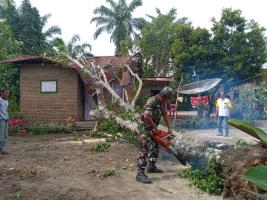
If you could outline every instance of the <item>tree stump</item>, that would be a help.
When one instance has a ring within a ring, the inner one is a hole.
[[[240,147],[233,149],[229,149],[221,152],[220,157],[218,161],[222,167],[222,174],[225,178],[224,187],[222,195],[223,199],[246,200],[256,200],[261,199],[251,194],[243,190],[249,190],[254,191],[260,193],[265,193],[263,190],[254,184],[245,180],[241,179],[241,177],[250,167],[254,167],[258,165],[267,165],[267,148],[255,147],[248,146],[246,147]]]

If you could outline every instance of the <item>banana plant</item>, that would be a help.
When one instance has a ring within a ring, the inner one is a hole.
[[[244,174],[242,177],[242,179],[249,181],[253,183],[262,189],[267,191],[267,167],[265,166],[259,165],[259,166],[252,168],[248,169]],[[228,124],[248,134],[266,144],[267,144],[267,134],[261,129],[254,126],[250,123],[240,120],[230,120],[229,119]],[[248,192],[264,200],[267,200],[267,193],[263,194],[262,194],[252,191],[245,190]]]
[[[228,124],[246,133],[259,140],[263,143],[267,144],[267,133],[265,132],[261,129],[254,126],[250,123],[240,120],[230,120],[229,119]]]
[[[259,166],[251,168],[246,171],[242,177],[242,179],[249,181],[253,183],[262,189],[266,191],[267,191],[267,166],[265,166],[259,165]],[[262,194],[255,192],[246,190],[246,191],[251,193],[258,197],[259,197],[264,200],[267,200],[267,193],[263,194]]]

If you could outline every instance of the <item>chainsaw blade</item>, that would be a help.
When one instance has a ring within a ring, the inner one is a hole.
[[[186,161],[183,157],[183,156],[179,154],[176,150],[177,149],[175,149],[170,145],[168,149],[168,151],[176,157],[183,166],[186,166]]]

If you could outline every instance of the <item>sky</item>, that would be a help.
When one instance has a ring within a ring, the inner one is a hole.
[[[107,56],[114,55],[115,47],[113,43],[110,43],[110,35],[105,33],[99,36],[98,39],[94,40],[93,36],[96,29],[95,23],[90,24],[91,18],[94,18],[93,10],[101,5],[110,6],[105,0],[78,0],[72,1],[68,0],[30,0],[31,4],[39,10],[41,16],[49,13],[52,15],[47,24],[47,28],[53,25],[56,25],[60,27],[62,31],[62,37],[67,43],[75,33],[81,35],[81,42],[87,42],[92,45],[92,53],[96,56]],[[253,1],[239,0],[174,0],[143,0],[143,5],[137,8],[133,14],[133,17],[143,17],[148,20],[146,14],[156,16],[155,7],[159,8],[164,15],[173,7],[177,9],[177,18],[188,17],[194,27],[198,27],[210,29],[212,25],[210,18],[215,17],[216,21],[220,19],[222,9],[227,8],[238,9],[242,10],[242,16],[248,20],[253,19],[258,22],[262,26],[267,28],[267,13],[264,0],[255,0]],[[22,0],[15,0],[17,7],[21,4]],[[131,0],[127,0],[128,4]]]

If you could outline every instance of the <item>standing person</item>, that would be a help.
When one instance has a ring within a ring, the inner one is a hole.
[[[8,154],[8,152],[4,151],[4,147],[7,141],[8,133],[8,123],[9,119],[8,108],[8,103],[7,99],[9,95],[9,89],[5,88],[4,87],[1,91],[0,104],[0,154]]]
[[[147,173],[163,173],[163,170],[157,168],[155,164],[159,153],[159,147],[150,134],[155,134],[159,133],[158,125],[162,116],[168,128],[168,132],[171,133],[171,128],[168,115],[167,108],[167,103],[170,99],[174,97],[175,93],[171,87],[166,87],[161,90],[159,94],[149,98],[146,103],[144,107],[143,112],[140,118],[139,133],[139,139],[140,155],[138,159],[137,165],[138,171],[137,169],[136,181],[149,184],[153,182],[146,176],[145,171],[146,166],[147,168]],[[147,159],[149,163],[147,167]]]
[[[220,97],[216,102],[216,114],[215,116],[218,121],[218,132],[217,136],[223,136],[223,132],[222,127],[222,123],[224,123],[225,133],[225,135],[224,136],[227,137],[229,136],[228,127],[228,119],[230,119],[230,113],[232,105],[231,106],[231,101],[227,98],[225,96],[224,92],[220,92]]]

